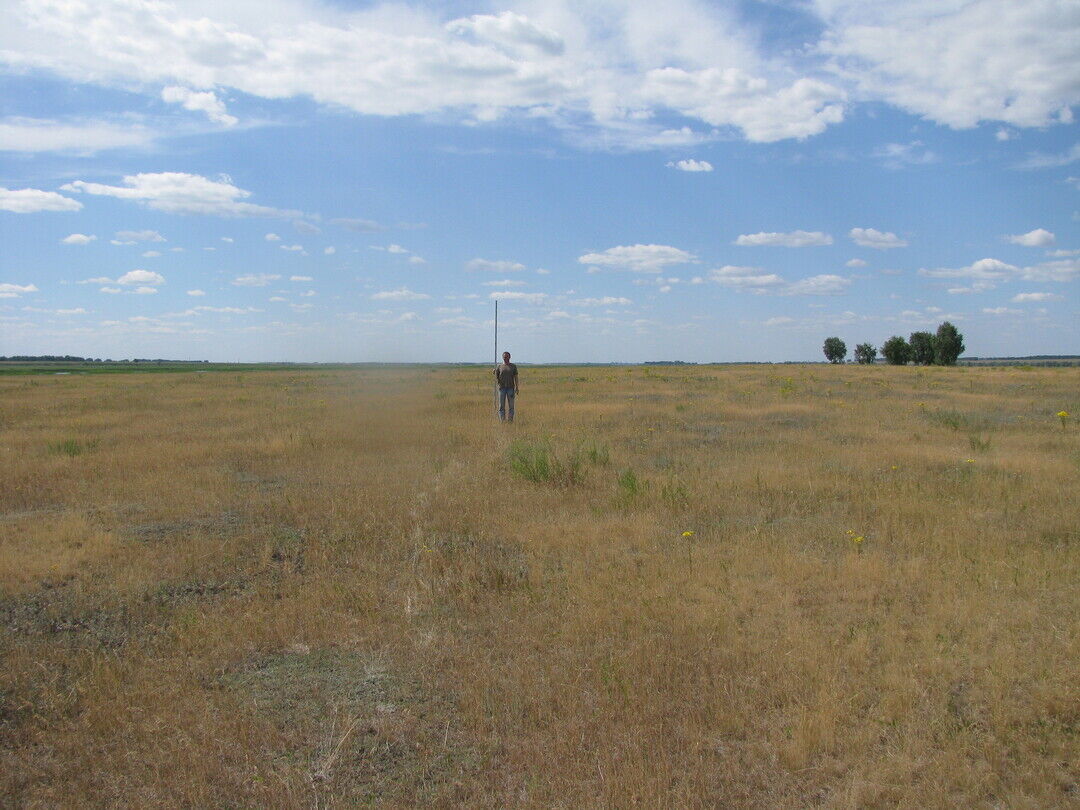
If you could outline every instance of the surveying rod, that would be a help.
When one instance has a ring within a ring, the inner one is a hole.
[[[496,373],[497,371],[499,362],[498,347],[498,302],[496,298],[495,303],[494,334],[494,343],[496,363]],[[497,373],[496,374],[496,383],[494,392],[495,408],[498,409],[499,403],[499,383]]]

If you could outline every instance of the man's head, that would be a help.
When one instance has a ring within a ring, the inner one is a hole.
[[[511,354],[508,352],[503,352],[502,356],[504,364],[505,363],[509,363],[511,358]]]

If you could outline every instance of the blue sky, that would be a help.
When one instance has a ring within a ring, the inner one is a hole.
[[[1080,138],[1074,116],[1080,97],[1080,6],[1072,0],[897,0],[885,3],[824,0],[634,3],[625,0],[385,4],[304,1],[4,0],[0,51],[0,353],[264,361],[484,361],[492,356],[492,301],[500,299],[500,344],[522,361],[819,360],[825,336],[875,344],[950,320],[964,333],[969,356],[1080,353]]]

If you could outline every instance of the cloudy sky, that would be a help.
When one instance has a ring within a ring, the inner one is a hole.
[[[366,3],[352,0],[0,0],[0,354],[72,353],[103,357],[340,361],[484,361],[492,355],[492,302],[500,300],[500,344],[522,361],[819,360],[825,336],[875,343],[952,320],[965,335],[969,355],[1080,353],[1080,135],[1073,116],[1080,101],[1080,3],[1075,0],[720,0]]]

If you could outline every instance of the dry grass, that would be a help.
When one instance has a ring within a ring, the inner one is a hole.
[[[494,424],[487,369],[411,369],[320,372],[0,379],[0,804],[7,806],[343,807],[356,805],[1046,808],[1080,803],[1080,681],[1077,677],[1080,552],[1080,425],[1059,423],[1055,412],[1080,413],[1079,371],[815,367],[525,368],[517,425]],[[521,454],[550,466],[525,478],[511,468]]]

